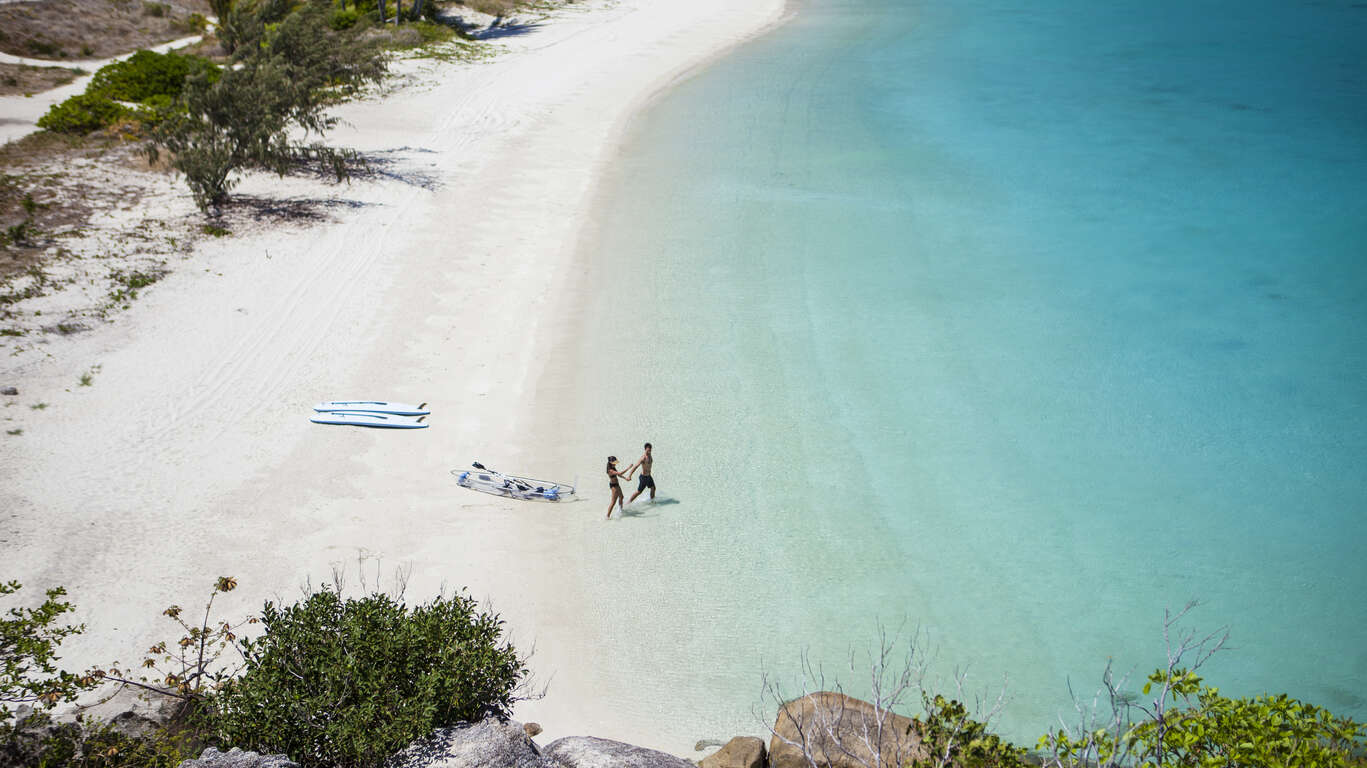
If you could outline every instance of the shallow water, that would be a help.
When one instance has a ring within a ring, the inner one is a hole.
[[[643,439],[655,443],[662,501],[576,534],[592,625],[603,646],[594,672],[625,728],[657,733],[667,746],[762,729],[761,672],[791,683],[803,652],[861,694],[868,684],[846,658],[876,641],[878,624],[928,633],[941,675],[966,666],[972,686],[995,689],[1010,678],[1002,730],[1029,745],[1068,707],[1067,683],[1090,695],[1108,658],[1141,676],[1163,662],[1162,612],[1201,599],[1187,626],[1230,629],[1232,649],[1209,662],[1208,678],[1230,694],[1282,691],[1360,719],[1367,713],[1367,287],[1367,7],[1344,2],[810,1],[793,21],[674,89],[638,118],[600,204],[600,228],[588,239],[577,354],[589,362],[575,382],[587,431],[570,439],[594,479],[607,452],[633,461]]]

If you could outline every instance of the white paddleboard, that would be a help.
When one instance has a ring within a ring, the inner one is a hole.
[[[313,423],[323,424],[360,426],[403,429],[414,429],[425,428],[429,426],[425,421],[426,416],[418,416],[352,411],[341,411],[337,412],[320,412],[310,419]]]
[[[430,411],[426,408],[426,403],[416,406],[408,404],[384,401],[364,400],[349,400],[347,401],[328,401],[317,404],[313,409],[318,412],[365,412],[414,416],[428,415]]]

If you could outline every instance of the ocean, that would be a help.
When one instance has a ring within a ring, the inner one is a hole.
[[[571,386],[580,400],[568,446],[588,480],[567,545],[578,549],[592,672],[621,729],[652,733],[677,750],[700,739],[763,732],[775,709],[764,684],[799,693],[805,659],[810,685],[868,695],[868,655],[886,631],[931,651],[930,677],[949,693],[958,670],[971,695],[1007,691],[997,728],[1026,746],[1072,712],[1069,687],[1089,701],[1107,664],[1137,680],[1164,663],[1163,613],[1201,602],[1178,626],[1205,632],[1229,627],[1229,647],[1202,667],[1208,682],[1235,696],[1279,691],[1363,720],[1367,714],[1367,316],[1367,5],[1343,0],[1118,0],[799,0],[794,18],[675,86],[636,118],[598,202],[597,226],[584,238],[569,352],[584,362]],[[654,443],[659,498],[604,523],[606,454],[634,462],[645,440]]]

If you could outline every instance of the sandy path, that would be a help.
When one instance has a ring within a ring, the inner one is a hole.
[[[0,62],[45,67],[78,68],[88,73],[63,86],[29,96],[19,95],[0,97],[0,144],[20,138],[36,131],[36,121],[54,105],[83,92],[98,69],[111,63],[131,57],[136,51],[124,55],[100,60],[87,60],[57,61],[22,57],[0,52]],[[197,43],[201,40],[202,36],[193,36],[161,44],[147,50],[163,53]]]
[[[566,394],[540,352],[556,335],[577,262],[573,249],[596,181],[633,109],[685,71],[777,20],[783,0],[628,0],[577,5],[523,34],[500,40],[508,51],[488,64],[415,64],[419,85],[339,111],[349,123],[333,139],[387,159],[392,177],[335,190],[296,180],[250,179],[240,193],[342,198],[329,209],[338,221],[305,229],[285,227],[208,243],[114,323],[91,333],[53,340],[50,360],[0,366],[0,381],[23,390],[0,409],[23,434],[0,439],[0,575],[34,585],[65,584],[90,628],[67,656],[73,665],[125,658],[168,635],[157,614],[167,603],[198,604],[215,575],[236,575],[242,587],[222,604],[228,612],[246,612],[274,594],[290,599],[305,580],[326,580],[333,565],[371,556],[387,574],[395,565],[411,565],[410,597],[424,599],[446,584],[491,599],[522,643],[537,642],[536,670],[552,680],[551,696],[518,712],[547,726],[541,741],[574,732],[631,740],[684,753],[692,744],[613,729],[612,714],[595,705],[591,658],[597,639],[581,617],[574,553],[556,548],[567,526],[593,525],[601,511],[595,483],[588,502],[557,505],[518,504],[458,489],[448,471],[473,459],[528,474],[569,480],[576,468],[547,462],[545,449],[577,426],[521,416]],[[403,432],[312,426],[307,420],[312,402],[357,397],[432,403],[432,429]],[[96,365],[92,386],[76,383]]]

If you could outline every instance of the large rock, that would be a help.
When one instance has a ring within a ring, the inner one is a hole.
[[[803,748],[820,768],[896,768],[927,756],[912,720],[886,710],[876,711],[872,704],[834,692],[819,692],[785,703],[780,709],[769,748],[769,765],[773,768],[809,768],[810,764]]]
[[[728,742],[718,751],[700,761],[700,768],[762,768],[765,764],[765,746],[763,740],[755,737],[735,737]]]
[[[521,724],[512,720],[504,721],[491,717],[476,723],[460,723],[451,727],[439,729],[390,758],[386,765],[390,768],[556,768],[544,758]]]
[[[666,753],[596,737],[565,737],[552,742],[544,751],[545,756],[561,768],[696,768],[692,762]]]
[[[182,761],[177,768],[299,768],[298,764],[292,761],[285,755],[261,755],[255,752],[233,748],[225,753],[211,747],[204,750],[199,759]]]

